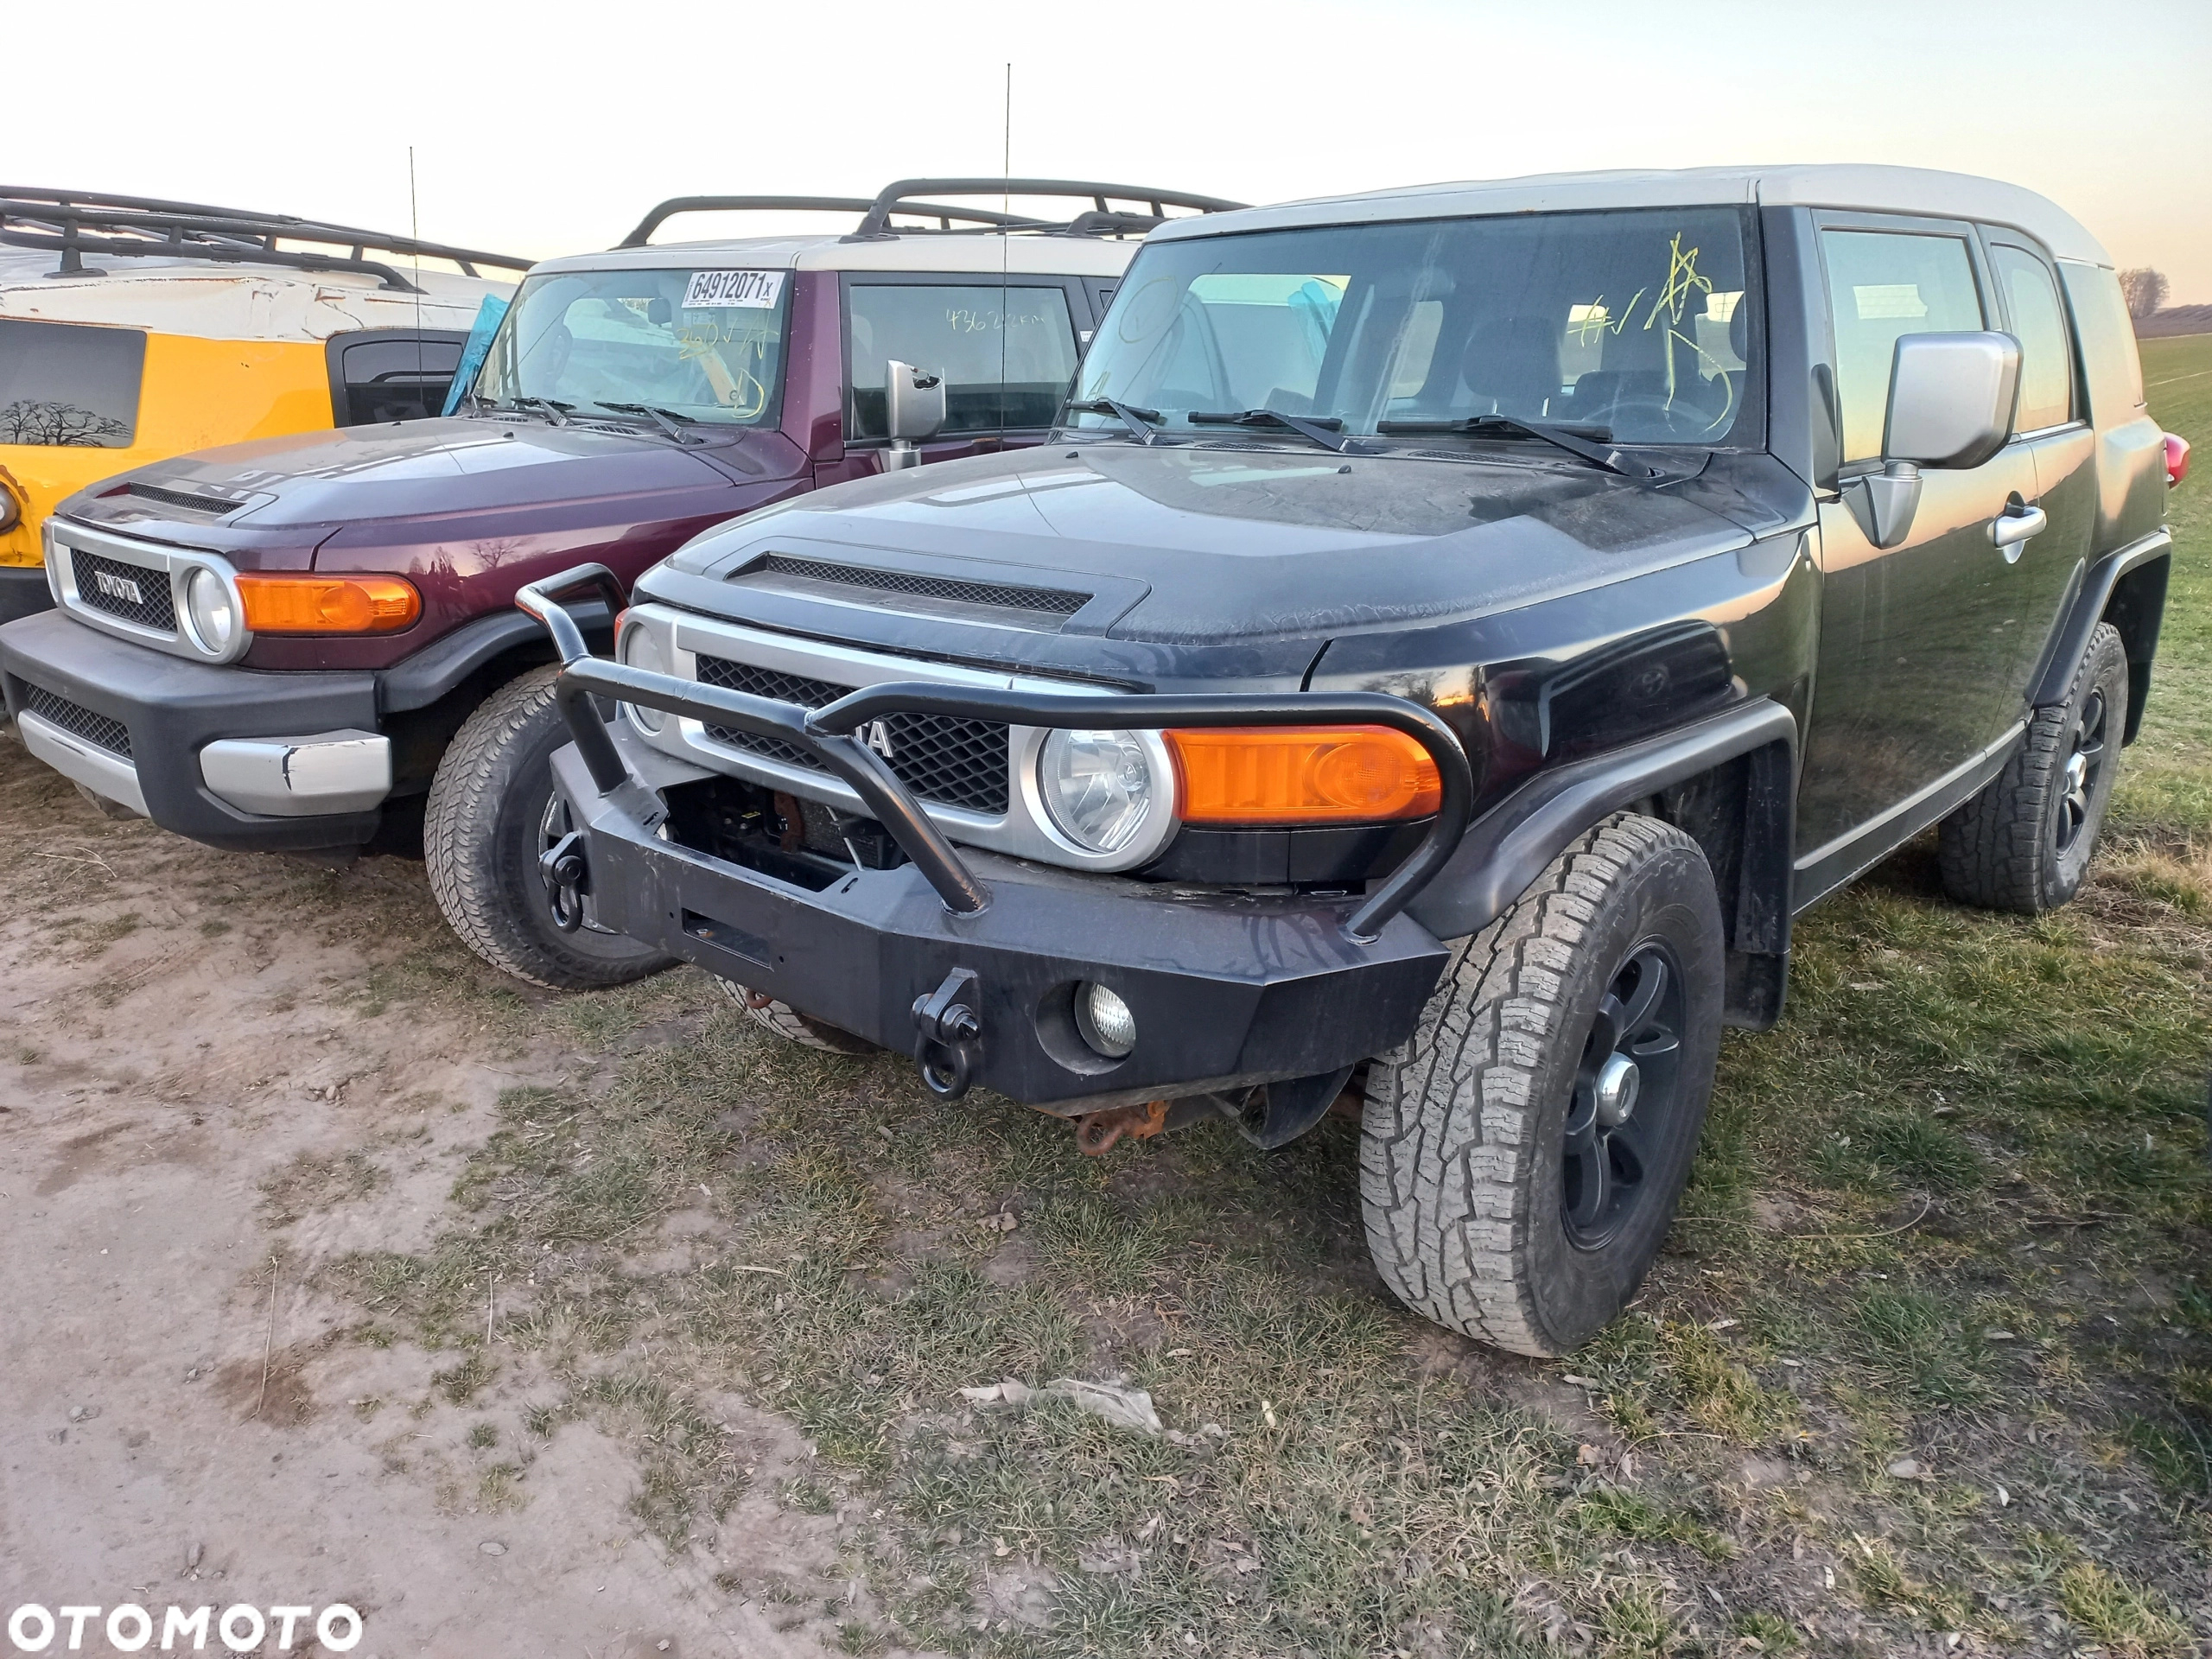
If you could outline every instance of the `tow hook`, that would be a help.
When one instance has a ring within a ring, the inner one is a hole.
[[[588,867],[583,850],[583,832],[572,830],[540,856],[539,870],[547,889],[553,924],[562,932],[574,932],[580,927],[583,915],[582,897],[589,891]]]
[[[912,1011],[918,1031],[915,1056],[921,1081],[933,1094],[944,1100],[958,1100],[969,1088],[982,1035],[980,1019],[974,1005],[980,1001],[980,981],[973,969],[953,969],[935,991],[916,1000]]]

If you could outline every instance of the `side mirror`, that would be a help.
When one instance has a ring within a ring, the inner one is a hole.
[[[943,378],[893,359],[887,363],[886,392],[887,425],[892,445],[886,468],[895,470],[920,464],[920,454],[912,445],[937,435],[945,421],[946,398]]]
[[[1896,342],[1885,421],[1882,473],[1853,480],[1846,497],[1867,537],[1878,548],[1896,547],[1909,534],[1921,493],[1921,468],[1968,471],[1995,457],[2012,435],[2021,363],[2020,346],[2012,336],[1993,332],[1904,334]]]

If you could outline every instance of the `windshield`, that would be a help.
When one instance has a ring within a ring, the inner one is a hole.
[[[1679,208],[1469,219],[1193,237],[1146,245],[1123,283],[1083,368],[1070,427],[1122,432],[1125,423],[1103,404],[1115,399],[1162,432],[1223,435],[1222,415],[1265,410],[1357,435],[1406,422],[1424,429],[1487,416],[1605,428],[1614,442],[1739,446],[1758,442],[1758,416],[1745,391],[1758,349],[1746,279],[1747,214],[1736,209]],[[1238,427],[1239,442],[1289,432],[1263,417]]]
[[[674,268],[550,273],[526,278],[503,321],[474,386],[475,396],[493,404],[528,406],[531,399],[570,407],[588,416],[609,404],[648,405],[681,420],[702,423],[770,427],[779,417],[788,271]]]

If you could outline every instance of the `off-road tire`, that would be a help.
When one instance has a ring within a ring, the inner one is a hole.
[[[2115,628],[2101,622],[2093,632],[2063,703],[2033,710],[2024,741],[1996,779],[1943,821],[1939,830],[1940,871],[1946,892],[1958,903],[2039,915],[2075,898],[2084,880],[2118,772],[2120,742],[2126,723],[2130,684],[2126,650]],[[2103,737],[2101,760],[2088,791],[2088,812],[2063,850],[2057,841],[2069,791],[2067,771],[2083,710],[2093,697],[2101,697]]]
[[[429,790],[423,826],[424,858],[433,893],[450,926],[468,947],[491,964],[531,983],[555,989],[598,988],[626,983],[673,965],[675,958],[626,938],[583,928],[565,934],[554,926],[549,899],[537,867],[552,791],[550,756],[570,739],[552,696],[558,666],[548,665],[526,672],[493,691],[463,722],[441,760]]]
[[[1711,1090],[1721,1028],[1726,949],[1713,878],[1701,849],[1682,831],[1649,817],[1621,813],[1577,839],[1502,918],[1458,946],[1413,1038],[1369,1069],[1362,1131],[1362,1203],[1373,1259],[1389,1289],[1418,1313],[1497,1348],[1538,1357],[1569,1353],[1613,1319],[1635,1294],[1662,1243],[1688,1174]],[[1569,1238],[1563,1195],[1567,1121],[1584,1051],[1617,965],[1656,944],[1680,963],[1681,1030],[1672,1110],[1645,1170],[1642,1199],[1606,1243],[1586,1249]]]
[[[878,1052],[876,1044],[800,1011],[785,1001],[771,999],[756,1004],[753,989],[734,980],[717,976],[717,983],[749,1017],[766,1030],[800,1046],[823,1052],[854,1055]]]

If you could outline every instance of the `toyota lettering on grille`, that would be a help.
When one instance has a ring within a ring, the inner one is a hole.
[[[865,744],[887,760],[895,759],[894,747],[886,721],[882,719],[876,719],[870,721],[867,728]]]
[[[134,605],[143,605],[146,601],[137,582],[102,570],[94,573],[94,582],[99,592],[111,598],[124,601]]]

